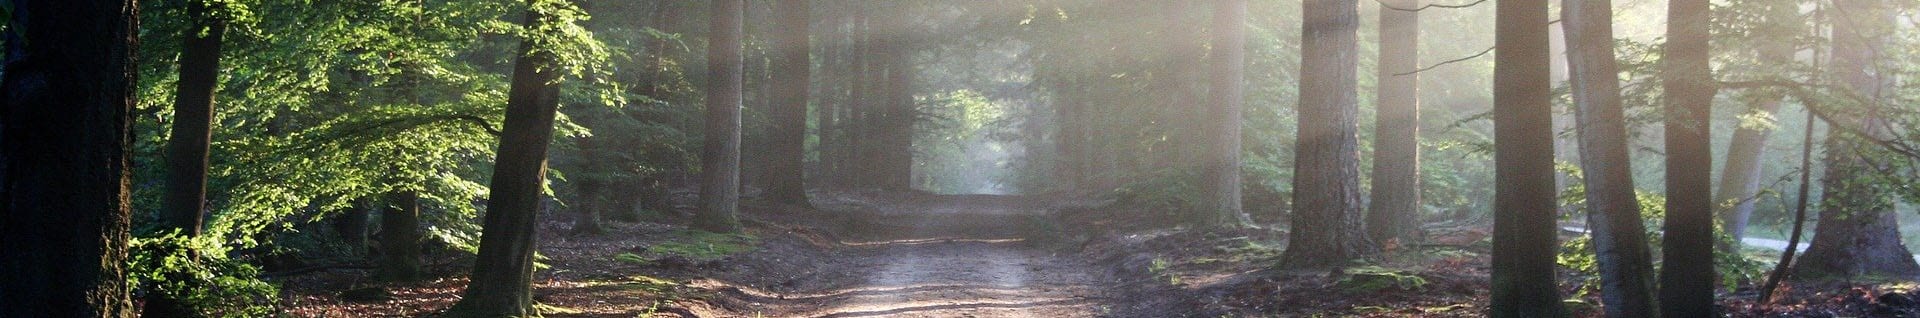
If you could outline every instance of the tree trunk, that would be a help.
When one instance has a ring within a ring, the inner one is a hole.
[[[0,162],[0,317],[133,317],[125,268],[130,228],[129,176],[136,70],[135,55],[138,9],[137,0],[116,1],[32,1],[11,3],[14,27],[7,31],[4,79],[0,79]]]
[[[776,11],[779,27],[776,36],[778,40],[775,45],[778,56],[773,73],[773,82],[780,87],[776,88],[772,114],[774,129],[770,135],[769,154],[772,158],[767,173],[768,197],[775,202],[799,206],[810,206],[806,195],[804,172],[807,113],[810,90],[811,44],[809,38],[809,16],[810,10],[808,0],[781,0]]]
[[[178,231],[182,237],[196,237],[201,233],[206,196],[206,189],[214,100],[219,81],[218,75],[225,22],[212,15],[206,1],[190,1],[186,4],[189,27],[183,37],[171,135],[166,144],[166,184],[160,222],[164,229]],[[141,316],[152,317],[185,317],[198,316],[193,310],[165,293],[148,292]]]
[[[892,3],[887,14],[881,17],[882,30],[886,32],[883,38],[877,40],[885,72],[878,85],[884,87],[881,99],[876,101],[881,120],[876,126],[879,131],[878,138],[882,139],[875,154],[879,162],[876,170],[877,184],[881,189],[896,190],[911,190],[913,156],[912,143],[914,138],[913,129],[916,113],[912,90],[915,71],[912,59],[914,41],[911,26],[907,21],[911,6],[906,3]]]
[[[707,87],[706,132],[702,158],[702,177],[699,214],[694,221],[695,228],[715,232],[736,232],[740,230],[736,214],[739,199],[742,78],[741,44],[743,0],[718,0],[713,2],[708,54],[709,83]]]
[[[1420,29],[1418,11],[1396,10],[1391,8],[1417,8],[1422,0],[1387,0],[1380,11],[1377,108],[1376,137],[1372,176],[1372,193],[1366,223],[1370,238],[1381,243],[1397,240],[1403,243],[1420,240],[1421,184],[1419,156],[1420,104],[1417,74],[1410,74],[1419,67],[1418,41]]]
[[[534,50],[534,41],[523,41],[514,68],[500,144],[491,181],[481,240],[470,282],[462,299],[448,312],[454,317],[472,317],[527,316],[536,314],[531,291],[537,222],[536,217],[541,208],[542,191],[545,180],[546,152],[551,141],[558,104],[558,90],[554,82],[559,76],[554,67],[557,58],[549,52]],[[553,23],[549,12],[529,10],[524,23],[530,31],[543,30],[542,23]]]
[[[1289,245],[1283,255],[1283,264],[1294,267],[1312,267],[1345,265],[1348,260],[1377,251],[1378,247],[1367,237],[1362,221],[1357,145],[1357,52],[1358,8],[1356,0],[1312,0],[1304,4],[1304,15],[1301,72],[1298,134],[1293,199],[1295,209]]]
[[[1665,96],[1666,203],[1662,257],[1660,280],[1661,317],[1704,317],[1713,315],[1715,269],[1713,265],[1714,227],[1711,172],[1712,156],[1710,140],[1711,106],[1717,87],[1709,69],[1710,9],[1709,0],[1674,0],[1669,2],[1668,32],[1662,60],[1663,88]]]
[[[394,282],[408,282],[421,280],[424,274],[421,258],[421,242],[423,235],[419,218],[420,208],[418,193],[413,191],[397,191],[389,195],[387,208],[383,210],[381,217],[381,231],[379,236],[381,253],[380,278],[385,281]]]
[[[572,230],[574,235],[584,235],[591,236],[605,234],[607,230],[603,224],[603,212],[604,206],[600,203],[605,189],[606,183],[596,176],[585,176],[575,182],[576,198],[572,208],[576,214]]]
[[[335,219],[333,224],[334,230],[355,255],[366,251],[368,235],[367,229],[370,222],[370,215],[374,205],[370,200],[362,199],[357,199]]]
[[[1491,272],[1492,291],[1489,315],[1496,318],[1563,317],[1567,315],[1562,303],[1555,276],[1558,245],[1556,223],[1556,172],[1554,168],[1554,132],[1551,103],[1551,54],[1548,33],[1548,0],[1505,0],[1496,2],[1496,45],[1500,51],[1495,63],[1494,100],[1496,199]]]
[[[1879,168],[1862,156],[1875,146],[1837,130],[1842,125],[1860,127],[1874,138],[1887,138],[1886,124],[1870,116],[1848,115],[1835,117],[1829,124],[1835,128],[1826,139],[1827,168],[1821,181],[1824,194],[1818,221],[1810,246],[1795,268],[1795,278],[1820,280],[1865,277],[1913,277],[1920,274],[1920,265],[1916,264],[1910,251],[1901,241],[1892,190],[1872,178]],[[1840,15],[1836,21],[1854,21],[1850,23],[1835,23],[1832,32],[1832,73],[1835,80],[1855,94],[1876,104],[1859,106],[1870,109],[1886,106],[1881,103],[1889,96],[1894,79],[1870,73],[1877,62],[1888,57],[1878,55],[1884,43],[1884,29],[1892,26],[1894,20],[1885,1],[1877,0],[1835,1],[1835,11]]]
[[[1629,139],[1620,96],[1620,86],[1613,44],[1611,0],[1589,0],[1569,3],[1562,7],[1563,21],[1579,142],[1579,155],[1584,178],[1588,222],[1601,280],[1601,298],[1607,318],[1653,317],[1655,309],[1651,256],[1630,167]]]
[[[1246,0],[1224,0],[1213,2],[1213,55],[1210,62],[1211,72],[1208,117],[1204,126],[1206,136],[1210,137],[1203,164],[1202,192],[1208,208],[1197,217],[1200,225],[1213,227],[1243,227],[1242,218],[1245,214],[1242,209],[1241,142],[1243,88],[1244,84]]]
[[[1743,238],[1750,218],[1755,208],[1761,184],[1762,167],[1761,162],[1767,142],[1774,130],[1767,127],[1750,127],[1740,124],[1731,137],[1715,201],[1717,207],[1727,208],[1719,214],[1726,231],[1736,243]],[[1798,3],[1784,2],[1768,2],[1762,27],[1778,34],[1803,34],[1806,17],[1801,15]],[[1792,41],[1784,39],[1771,39],[1759,44],[1758,58],[1762,65],[1789,65],[1794,62],[1794,55],[1797,49]],[[1776,91],[1756,91],[1750,93],[1748,114],[1772,117],[1779,109],[1784,95]]]

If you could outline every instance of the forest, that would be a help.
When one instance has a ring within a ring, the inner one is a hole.
[[[1920,205],[1920,0],[123,0],[0,0],[0,317],[1920,317]]]

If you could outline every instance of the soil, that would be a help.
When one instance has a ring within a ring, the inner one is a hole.
[[[1386,252],[1364,264],[1342,269],[1275,269],[1287,232],[1259,227],[1227,231],[1193,231],[1178,226],[1178,215],[1132,208],[1108,200],[1055,196],[951,196],[912,192],[825,190],[813,192],[814,208],[770,205],[750,200],[742,207],[747,238],[694,234],[674,219],[632,223],[611,221],[606,235],[572,236],[570,215],[545,213],[539,243],[546,268],[538,271],[534,295],[548,317],[1480,317],[1489,298],[1487,228],[1482,221],[1429,225],[1422,244],[1387,243]],[[429,261],[435,280],[395,284],[372,282],[366,270],[347,268],[278,278],[286,317],[428,317],[457,302],[471,259],[461,253],[445,253]],[[1730,317],[1920,317],[1920,296],[1902,288],[1834,284],[1797,286],[1778,303],[1758,307],[1745,292],[1722,296]],[[1596,307],[1573,305],[1577,317],[1596,317]],[[722,246],[733,242],[745,247],[735,252]]]

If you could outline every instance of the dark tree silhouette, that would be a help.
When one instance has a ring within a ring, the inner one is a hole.
[[[1507,0],[1496,2],[1496,45],[1500,53],[1495,63],[1494,100],[1496,205],[1492,246],[1492,297],[1489,315],[1496,318],[1561,317],[1566,315],[1555,279],[1557,243],[1555,174],[1553,158],[1554,130],[1552,121],[1548,5],[1547,0]]]
[[[11,1],[12,24],[6,35],[5,74],[0,86],[0,180],[0,317],[133,317],[126,276],[130,215],[129,178],[136,71],[134,49],[137,44],[138,6],[135,0],[101,1]]]
[[[423,278],[420,241],[423,237],[423,230],[420,226],[420,201],[418,192],[407,190],[392,192],[386,200],[388,207],[382,211],[379,241],[381,254],[379,275],[381,280],[397,282],[416,281]]]
[[[225,24],[223,20],[212,13],[208,1],[187,1],[186,11],[189,28],[183,33],[182,46],[171,136],[166,142],[166,183],[161,219],[164,228],[177,231],[184,237],[198,236],[201,231],[205,207],[211,126],[214,115],[214,95],[219,83],[219,70]],[[153,292],[147,294],[142,310],[145,317],[184,317],[197,316],[192,310],[166,293]],[[188,284],[194,281],[182,279]]]
[[[1675,0],[1669,2],[1668,32],[1662,60],[1663,86],[1665,97],[1666,204],[1662,256],[1660,275],[1660,304],[1662,317],[1704,317],[1713,315],[1715,270],[1713,266],[1714,226],[1711,171],[1712,163],[1710,136],[1712,101],[1717,89],[1709,69],[1710,9],[1709,0]]]

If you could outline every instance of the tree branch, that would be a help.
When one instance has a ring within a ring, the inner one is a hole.
[[[1489,0],[1477,0],[1470,3],[1453,5],[1441,4],[1429,4],[1416,8],[1401,8],[1392,6],[1378,0],[1376,0],[1382,8],[1398,11],[1406,11],[1417,12],[1433,8],[1454,9],[1469,8],[1486,2]]]
[[[1401,76],[1415,74],[1440,67],[1449,64],[1463,62],[1484,56],[1494,51],[1497,47],[1490,47],[1480,52],[1469,56],[1440,62],[1435,64],[1424,67],[1408,72],[1392,74],[1395,76]]]

